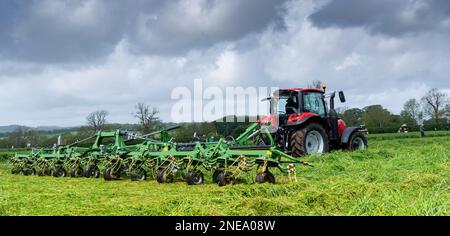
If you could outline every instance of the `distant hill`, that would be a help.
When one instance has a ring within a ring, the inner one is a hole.
[[[55,126],[44,126],[32,127],[17,125],[9,125],[7,126],[0,126],[0,134],[13,132],[19,128],[21,128],[24,130],[28,130],[45,131],[52,131],[64,129],[66,128]]]

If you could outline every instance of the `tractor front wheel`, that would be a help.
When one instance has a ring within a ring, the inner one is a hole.
[[[329,148],[328,137],[324,128],[320,124],[314,123],[310,123],[304,127],[295,131],[291,134],[289,144],[290,142],[291,152],[292,156],[300,157],[302,156],[314,154],[319,153],[323,153],[328,152]]]
[[[355,132],[350,136],[349,141],[346,146],[346,150],[347,149],[350,151],[354,151],[367,149],[368,148],[368,144],[367,139],[363,133],[359,132]]]

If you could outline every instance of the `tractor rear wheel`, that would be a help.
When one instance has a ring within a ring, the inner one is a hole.
[[[170,171],[164,168],[160,168],[157,172],[157,178],[156,178],[158,183],[172,183],[174,179],[173,178],[173,173]]]
[[[367,149],[368,148],[368,144],[367,139],[363,133],[359,132],[355,132],[350,136],[349,141],[346,146],[346,150],[347,149],[350,151],[354,151]]]
[[[299,157],[312,154],[328,152],[329,148],[328,137],[324,128],[320,125],[316,123],[310,123],[304,127],[295,131],[291,134],[289,144],[290,142],[291,152],[292,156]]]
[[[275,179],[274,175],[270,172],[268,171],[264,171],[266,172],[262,172],[256,176],[256,178],[255,182],[258,183],[266,183],[275,184]]]
[[[204,177],[202,172],[197,170],[198,171],[189,171],[186,175],[186,180],[188,185],[198,185],[203,184],[204,181]]]

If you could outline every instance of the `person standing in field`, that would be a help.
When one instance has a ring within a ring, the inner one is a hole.
[[[424,138],[425,136],[424,127],[422,123],[420,126],[420,132],[421,138]]]

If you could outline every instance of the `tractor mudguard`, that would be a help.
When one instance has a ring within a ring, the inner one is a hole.
[[[341,143],[344,144],[348,143],[350,136],[355,132],[357,132],[361,129],[358,127],[346,127],[341,137]]]
[[[298,120],[293,122],[288,122],[287,121],[286,126],[298,126],[307,123],[311,121],[311,122],[315,122],[324,125],[326,125],[326,123],[325,119],[319,116],[314,114],[315,115],[309,115],[305,116]],[[311,112],[310,114],[312,114]]]

